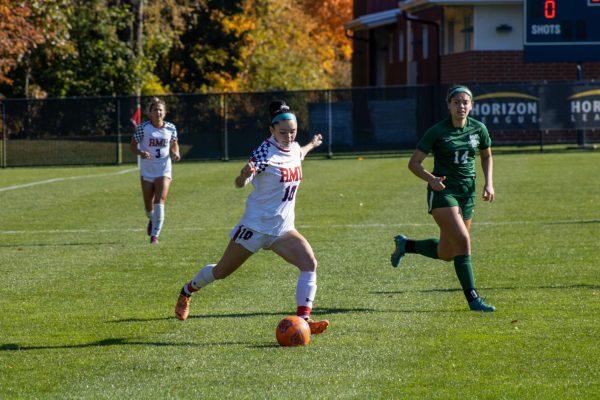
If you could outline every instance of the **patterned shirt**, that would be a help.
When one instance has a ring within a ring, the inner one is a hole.
[[[140,151],[145,151],[150,153],[151,157],[148,159],[142,160],[148,162],[159,162],[163,161],[169,157],[171,141],[177,141],[177,131],[175,125],[169,122],[165,122],[162,128],[156,128],[150,121],[146,121],[138,126],[134,135],[134,139],[138,143]]]
[[[253,151],[250,160],[255,166],[255,171],[249,179],[253,185],[254,189],[247,199],[245,212],[240,224],[262,233],[277,236],[294,229],[295,214],[294,209],[297,190],[302,178],[301,161],[305,158],[297,141],[292,143],[290,147],[286,149],[279,146],[272,136]]]

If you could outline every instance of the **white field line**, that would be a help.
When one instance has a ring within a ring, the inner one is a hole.
[[[20,185],[16,185],[5,187],[0,188],[0,192],[24,188],[51,183],[69,180],[73,180],[91,178],[110,176],[118,175],[127,173],[138,169],[136,168],[130,168],[128,169],[111,173],[99,174],[87,175],[67,177],[48,179],[49,180],[38,181]]]
[[[29,234],[57,234],[80,233],[104,233],[127,232],[136,232],[145,231],[146,228],[116,228],[114,229],[64,229],[42,230],[0,230],[0,235]],[[338,224],[316,225],[307,224],[297,226],[298,229],[318,229],[327,228],[350,229],[389,228],[400,228],[409,226],[413,227],[430,226],[436,226],[436,223],[400,223],[396,224]],[[589,220],[565,220],[543,221],[490,221],[474,222],[472,226],[492,226],[515,225],[531,225],[554,224],[583,223],[600,222],[600,219],[591,219]],[[167,229],[170,231],[218,231],[231,230],[233,226],[229,227],[171,227]]]

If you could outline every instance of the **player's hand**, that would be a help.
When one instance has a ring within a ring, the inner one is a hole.
[[[485,185],[484,188],[482,197],[484,201],[489,201],[490,203],[494,201],[495,195],[494,189],[492,185]]]
[[[151,158],[151,154],[149,152],[145,151],[141,151],[140,153],[140,157],[143,159],[149,159]]]
[[[172,159],[176,162],[180,161],[181,158],[179,153],[173,153]]]
[[[310,142],[311,144],[314,148],[318,147],[322,144],[323,140],[323,138],[321,134],[318,134],[314,135]]]
[[[445,185],[441,182],[445,181],[446,177],[442,176],[443,177],[435,177],[431,180],[429,182],[429,186],[435,191],[441,191],[445,189]]]
[[[250,177],[255,171],[255,166],[253,162],[248,162],[242,169],[240,172],[240,176],[244,179],[246,179]]]
[[[235,186],[239,188],[243,188],[246,184],[249,177],[254,173],[255,173],[255,168],[254,163],[250,162],[249,162],[240,170],[240,175],[236,177],[235,182]]]

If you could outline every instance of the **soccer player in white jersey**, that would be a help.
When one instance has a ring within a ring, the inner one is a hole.
[[[166,106],[163,100],[153,97],[148,106],[148,115],[150,120],[142,123],[138,126],[130,145],[130,150],[141,157],[140,164],[141,184],[146,214],[149,220],[147,227],[147,233],[150,237],[150,243],[156,246],[164,221],[164,207],[172,178],[170,152],[173,156],[173,160],[179,161],[180,157],[176,126],[164,120],[166,113]]]
[[[252,152],[252,156],[235,180],[235,187],[242,188],[251,182],[254,189],[247,199],[245,212],[239,224],[231,231],[229,243],[220,261],[216,264],[207,264],[196,274],[194,278],[183,286],[176,305],[175,314],[178,319],[183,320],[188,318],[191,295],[216,280],[226,278],[245,262],[248,258],[260,249],[270,249],[300,270],[296,289],[297,315],[307,320],[313,334],[322,333],[330,323],[326,320],[320,321],[311,320],[310,316],[317,288],[316,281],[317,260],[309,243],[294,227],[294,212],[296,193],[302,178],[301,162],[308,153],[322,144],[322,134],[316,134],[309,143],[301,147],[295,140],[297,132],[296,116],[283,101],[275,101],[270,104],[271,121],[270,130],[271,136]]]

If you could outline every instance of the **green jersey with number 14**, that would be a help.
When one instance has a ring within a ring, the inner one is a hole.
[[[460,179],[471,177],[475,177],[475,158],[477,149],[488,149],[491,145],[491,140],[486,126],[482,123],[470,117],[467,118],[467,122],[463,128],[453,127],[451,117],[449,117],[444,120],[436,124],[427,130],[425,134],[417,144],[417,149],[427,154],[433,151],[434,159],[434,169],[432,173],[436,176],[446,176],[447,178]]]

